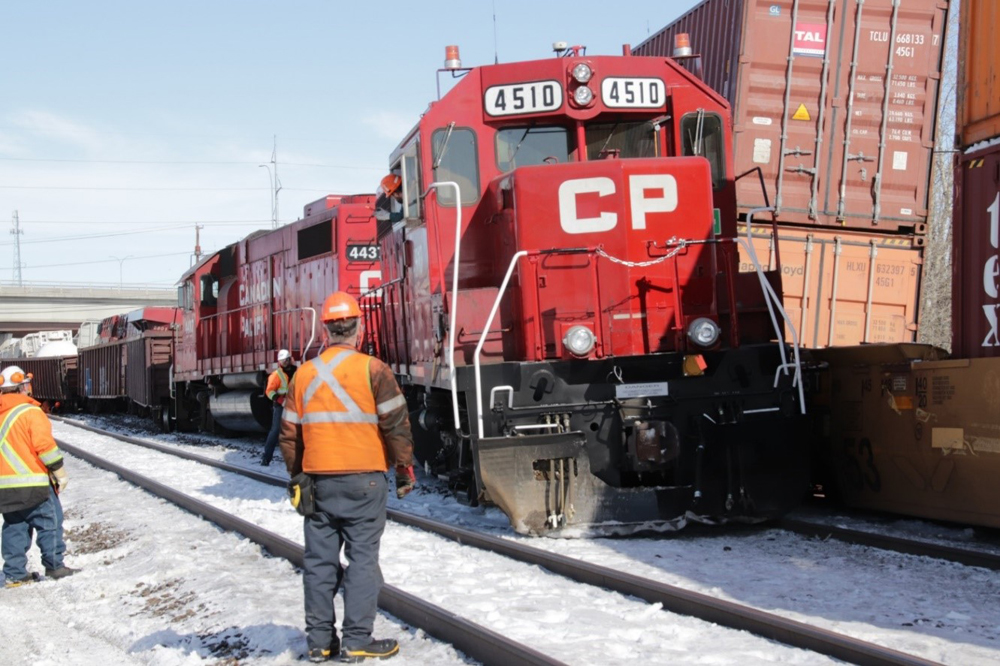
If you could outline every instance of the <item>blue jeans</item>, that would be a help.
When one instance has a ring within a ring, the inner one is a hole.
[[[266,440],[261,464],[266,466],[270,464],[277,444],[279,439],[281,420],[283,411],[283,406],[275,401],[273,408],[273,414],[271,427]]]
[[[309,649],[328,649],[335,639],[335,613],[333,600],[338,590],[343,586],[344,608],[341,644],[347,648],[356,648],[366,645],[371,641],[379,594],[383,581],[379,560],[380,541],[386,521],[387,489],[387,474],[378,472],[340,475],[319,475],[315,477],[316,513],[304,519],[305,548],[303,577],[307,642]],[[341,567],[340,553],[342,544],[349,567]]]
[[[61,504],[55,492],[50,489],[50,498],[32,508],[3,514],[2,541],[3,572],[7,580],[18,580],[27,577],[27,553],[31,545],[32,531],[36,532],[35,541],[41,551],[43,567],[48,570],[57,569],[63,566],[63,557],[66,547],[63,538],[63,514]]]

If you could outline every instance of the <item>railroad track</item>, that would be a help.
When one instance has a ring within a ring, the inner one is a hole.
[[[378,605],[387,612],[434,637],[446,642],[473,658],[486,664],[520,664],[544,666],[564,666],[564,662],[557,660],[518,642],[387,584],[382,587]],[[259,545],[270,554],[287,560],[299,568],[303,566],[303,548],[291,540],[262,528],[218,508],[61,440],[57,439],[59,446],[68,453],[109,472],[215,524],[225,530],[240,534]],[[102,433],[126,441],[125,437],[107,433]],[[226,469],[224,463],[214,465]],[[198,462],[210,462],[204,458]]]
[[[757,635],[764,638],[857,664],[931,664],[935,662],[757,609],[531,547],[506,539],[499,538],[396,510],[389,509],[389,520],[436,534],[462,544],[485,550],[525,563],[539,566],[568,579],[660,604],[666,610]],[[424,629],[430,634],[448,641],[471,656],[487,663],[514,663],[506,660],[516,647],[506,647],[503,659],[496,661],[500,654],[492,643],[466,647],[454,638],[457,628],[448,628],[443,617],[433,614],[434,622],[429,627],[420,622],[408,604],[394,601],[394,595],[410,596],[392,587],[383,608],[394,615]],[[238,474],[275,486],[284,486],[287,478],[211,459],[167,445],[106,431],[71,420],[64,420],[68,424],[123,441]],[[279,536],[272,545],[261,543],[266,549],[301,566],[301,547]],[[249,537],[260,528],[248,523],[241,528],[227,527]],[[102,461],[93,463],[122,475],[127,480],[146,486],[111,468]],[[200,515],[204,509],[198,499],[196,508],[184,507]],[[518,659],[517,663],[557,663],[524,661]],[[66,447],[70,453],[76,454],[76,447]]]

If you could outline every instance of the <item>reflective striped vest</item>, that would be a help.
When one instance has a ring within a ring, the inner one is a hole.
[[[276,395],[278,404],[283,404],[285,396],[288,390],[288,377],[283,368],[279,366],[268,378],[265,393],[266,397],[270,400],[275,400]]]
[[[49,486],[48,466],[62,459],[62,454],[52,439],[51,446],[46,446],[39,452],[30,440],[32,434],[30,422],[39,418],[47,419],[40,408],[32,402],[26,402],[18,405],[7,412],[0,424],[0,489],[43,487]]]
[[[387,454],[378,429],[378,413],[369,372],[371,357],[345,347],[332,347],[297,370],[293,378],[283,414],[283,420],[302,427],[303,453],[302,467],[306,473],[333,474],[389,470]]]

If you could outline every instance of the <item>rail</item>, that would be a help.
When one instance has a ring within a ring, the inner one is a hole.
[[[571,580],[639,598],[651,603],[659,603],[666,610],[752,633],[759,636],[856,664],[930,666],[935,662],[746,606],[707,595],[521,544],[515,541],[484,534],[394,509],[388,509],[388,518],[394,522],[427,531],[467,545],[541,567]],[[109,432],[69,419],[59,419],[69,424],[117,439],[243,475],[276,486],[285,486],[287,479],[266,473],[211,459],[145,440]],[[484,659],[468,648],[467,653],[488,663],[540,663],[536,662],[515,662]],[[410,617],[385,605],[386,610],[406,621]],[[117,473],[127,480],[137,475],[128,469]],[[113,465],[98,458],[95,463],[109,470]],[[67,447],[61,440],[58,445],[77,456],[75,447]],[[431,634],[442,638],[461,648],[458,643],[427,630]],[[199,500],[180,495],[200,504]],[[287,547],[278,542],[275,548]],[[425,626],[414,620],[415,626]]]
[[[563,666],[562,662],[388,584],[383,584],[378,603],[381,608],[406,623],[421,629],[429,635],[446,642],[475,659],[489,665],[525,664],[544,666]],[[304,550],[299,544],[170,487],[69,444],[62,440],[57,440],[58,445],[68,453],[112,473],[217,525],[223,529],[241,534],[273,555],[284,559],[301,569],[304,565]]]

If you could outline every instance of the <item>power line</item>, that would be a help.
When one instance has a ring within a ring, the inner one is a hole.
[[[32,244],[51,243],[111,237],[129,235],[133,235],[166,231],[183,230],[185,226],[171,226],[116,232],[112,232],[74,236],[23,241],[23,244]],[[0,243],[0,246],[9,246],[15,243]]]
[[[62,262],[58,264],[40,265],[35,265],[25,266],[25,268],[30,270],[68,266],[73,266],[88,265],[106,263],[110,263],[121,260],[115,259],[104,259],[102,260],[96,260],[77,262]],[[173,257],[191,254],[187,251],[164,254],[137,256],[130,257],[130,259],[155,259],[163,257]]]
[[[250,161],[224,161],[172,160],[119,160],[97,159],[51,158],[34,158],[0,157],[0,161],[35,162],[94,164],[131,164],[154,165],[207,165],[220,166],[224,165],[237,166],[251,166],[257,163]],[[358,165],[342,164],[327,164],[283,162],[281,165],[316,168],[345,169],[362,169],[382,172],[382,168]]]
[[[229,188],[219,187],[112,187],[86,186],[36,186],[0,185],[0,189],[19,190],[58,190],[81,191],[207,191],[260,191],[261,187],[233,187]],[[309,192],[329,192],[329,189],[301,188],[282,188],[290,191]]]
[[[194,220],[143,220],[142,222],[148,224],[165,224],[191,226],[196,224],[201,225],[236,225],[267,224],[272,221],[268,219],[249,219],[247,220],[216,220],[212,221]],[[137,220],[119,220],[115,221],[109,220],[40,220],[29,219],[21,221],[27,224],[67,224],[98,225],[109,224],[116,225],[137,223]]]

